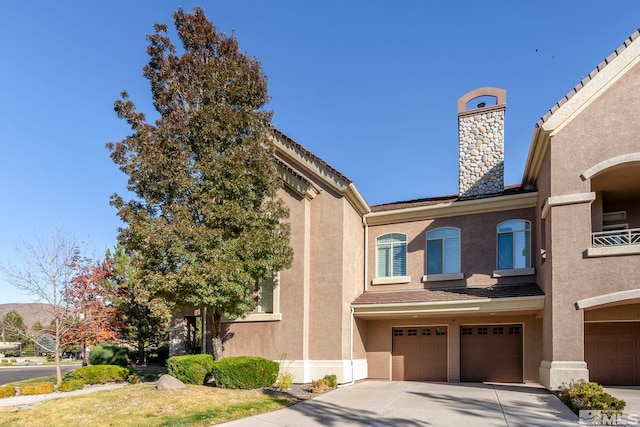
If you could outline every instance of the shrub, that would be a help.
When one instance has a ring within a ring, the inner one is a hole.
[[[330,388],[327,381],[323,378],[324,379],[313,380],[310,387],[310,391],[315,394],[324,392]]]
[[[17,359],[13,358],[12,358],[8,361],[11,363],[16,363],[17,361]]]
[[[337,380],[337,376],[334,374],[330,374],[332,375],[324,375],[326,376],[322,379],[326,381],[329,388],[336,388],[338,384]]]
[[[89,360],[92,365],[116,365],[124,367],[128,366],[130,364],[131,360],[128,349],[124,347],[120,347],[115,345],[96,345],[91,350],[89,354]]]
[[[3,363],[9,363],[9,360],[7,359],[1,359],[0,362]]]
[[[223,358],[215,362],[211,370],[217,386],[225,388],[254,389],[273,385],[278,376],[279,367],[279,363],[259,357],[241,356]]]
[[[16,391],[15,387],[11,386],[0,386],[0,398],[16,396]]]
[[[61,385],[58,389],[58,391],[65,392],[69,392],[71,391],[83,389],[85,385],[85,382],[81,379],[76,379],[70,378],[62,381]]]
[[[293,384],[293,380],[294,378],[293,374],[287,371],[279,374],[277,379],[274,385],[279,391],[286,391],[290,390]]]
[[[153,373],[144,373],[143,377],[143,381],[146,382],[155,382],[157,378],[157,374]]]
[[[214,364],[212,355],[204,354],[200,354],[196,355],[174,356],[167,360],[168,374],[187,384],[203,385],[207,376],[210,374],[213,364]]]
[[[129,383],[132,384],[137,384],[141,382],[141,380],[139,376],[134,374],[135,375],[129,375],[128,380]]]
[[[85,384],[102,384],[110,382],[122,382],[126,380],[130,374],[129,369],[120,366],[108,365],[93,365],[80,368],[73,371],[73,378],[83,380]]]
[[[580,410],[599,410],[616,412],[621,411],[625,408],[626,402],[616,398],[604,391],[603,387],[599,383],[581,381],[569,383],[569,386],[564,387],[557,393],[562,402],[566,404],[574,413],[578,414]]]
[[[21,387],[20,392],[21,395],[33,395],[46,394],[53,393],[55,389],[54,383],[42,383],[40,384],[25,385]]]
[[[336,388],[338,384],[337,377],[334,373],[330,375],[326,375],[321,379],[315,380],[311,382],[310,391],[313,393],[321,393],[329,389]]]

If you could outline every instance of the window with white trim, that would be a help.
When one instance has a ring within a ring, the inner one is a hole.
[[[258,289],[258,296],[257,313],[267,313],[271,314],[274,313],[274,294],[276,286],[276,282],[273,277],[268,279],[263,279],[259,282]]]
[[[518,269],[531,267],[531,255],[530,222],[525,220],[509,220],[497,225],[497,266],[498,270]]]
[[[390,233],[378,237],[376,240],[376,277],[393,277],[406,275],[406,258],[407,240],[405,234],[397,233]]]
[[[460,273],[461,269],[460,264],[460,229],[451,227],[444,227],[427,232],[426,254],[427,262],[427,275],[442,274]]]

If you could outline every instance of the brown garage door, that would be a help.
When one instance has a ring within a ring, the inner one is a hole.
[[[522,325],[470,325],[461,327],[461,351],[460,359],[461,381],[476,382],[490,381],[495,382],[523,382]]]
[[[418,381],[447,381],[447,327],[442,327],[424,326],[426,327],[393,328],[392,357],[392,380]]]
[[[589,373],[590,380],[606,385],[640,385],[640,323],[634,322],[621,322],[617,323],[585,323],[585,359]]]

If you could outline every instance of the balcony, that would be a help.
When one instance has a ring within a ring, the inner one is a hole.
[[[587,257],[594,257],[628,255],[640,254],[640,228],[622,229],[597,232],[592,233],[592,247],[587,250]]]

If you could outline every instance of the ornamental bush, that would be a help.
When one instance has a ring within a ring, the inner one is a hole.
[[[259,357],[241,356],[236,357],[227,357],[214,362],[212,372],[216,385],[224,388],[247,389],[254,389],[273,385],[278,376],[279,368],[279,363]]]
[[[0,386],[0,398],[8,397],[12,397],[16,395],[16,391],[15,387],[11,386]]]
[[[317,393],[321,393],[332,388],[336,388],[338,384],[337,377],[334,373],[330,375],[326,375],[321,379],[313,380],[310,387],[310,391],[315,394]]]
[[[92,365],[116,365],[124,367],[128,366],[131,362],[130,353],[127,348],[114,345],[95,345],[90,351],[89,356],[89,360]]]
[[[58,391],[65,392],[69,392],[71,391],[83,389],[85,385],[85,382],[81,379],[68,378],[63,380],[59,388],[58,387]]]
[[[573,382],[559,390],[558,395],[562,402],[566,404],[574,413],[578,414],[580,410],[597,410],[617,412],[623,410],[626,405],[625,401],[616,398],[604,391],[604,389],[600,384],[593,382],[586,382],[582,380],[578,382]]]
[[[213,366],[214,365],[213,356],[208,354],[199,354],[197,355],[173,356],[167,360],[167,364],[168,374],[187,384],[203,385]]]
[[[129,377],[130,373],[129,369],[120,366],[110,365],[93,365],[91,366],[87,366],[74,370],[72,376],[73,378],[83,380],[85,384],[102,384],[112,382],[124,382]]]
[[[55,389],[54,383],[42,383],[40,384],[25,385],[21,387],[20,392],[21,395],[33,395],[46,394],[53,393]]]

